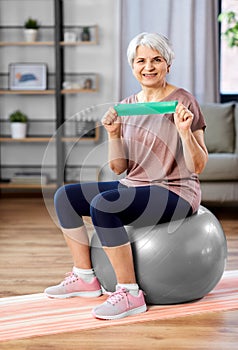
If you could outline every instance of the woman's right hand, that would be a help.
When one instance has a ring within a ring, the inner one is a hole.
[[[121,135],[121,121],[116,111],[113,107],[110,107],[108,111],[106,112],[101,121],[103,125],[107,131],[111,136],[115,136],[120,137]]]

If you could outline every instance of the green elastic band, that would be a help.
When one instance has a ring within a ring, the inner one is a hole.
[[[174,113],[177,105],[179,101],[169,101],[167,102],[154,102],[123,104],[119,104],[114,107],[114,108],[119,116],[141,115],[158,114],[170,113]]]

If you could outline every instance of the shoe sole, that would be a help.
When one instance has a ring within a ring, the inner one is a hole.
[[[92,311],[92,315],[96,318],[107,320],[110,320],[123,318],[125,317],[134,315],[145,312],[147,311],[147,307],[146,304],[140,307],[129,310],[120,314],[114,315],[100,315],[95,312],[95,310]]]
[[[102,291],[100,290],[96,291],[88,292],[77,292],[65,294],[60,295],[56,295],[48,294],[49,293],[45,292],[45,295],[50,298],[64,299],[74,297],[78,297],[91,298],[98,297],[102,295]]]

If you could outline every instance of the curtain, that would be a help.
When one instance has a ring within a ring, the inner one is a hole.
[[[128,64],[126,54],[127,47],[131,39],[140,32],[158,32],[168,37],[172,44],[175,52],[175,58],[168,76],[168,81],[176,86],[184,88],[192,93],[200,103],[213,102],[219,102],[219,62],[218,57],[219,53],[218,46],[218,24],[217,20],[218,10],[218,0],[125,0],[121,0],[121,35],[120,68],[121,72],[120,77],[120,98],[123,98],[140,90],[140,87],[132,74],[131,69]]]

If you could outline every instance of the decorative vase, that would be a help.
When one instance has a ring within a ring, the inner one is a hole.
[[[27,125],[26,123],[18,122],[12,122],[11,125],[11,134],[12,138],[17,139],[21,139],[26,137]]]
[[[28,42],[35,42],[37,40],[38,30],[36,29],[25,29],[24,32],[25,40]]]

